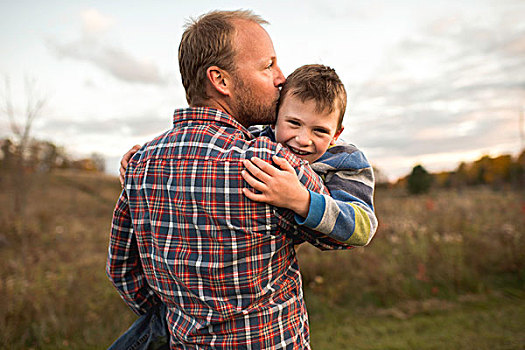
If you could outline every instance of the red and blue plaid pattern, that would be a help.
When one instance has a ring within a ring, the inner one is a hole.
[[[241,191],[246,185],[241,176],[242,160],[256,156],[269,162],[274,154],[286,158],[296,170],[300,181],[310,190],[327,193],[321,180],[308,166],[279,145],[265,137],[255,138],[240,124],[223,112],[207,108],[191,108],[174,111],[174,128],[146,144],[137,152],[129,163],[125,186],[114,212],[107,265],[108,275],[127,304],[138,314],[143,314],[153,305],[161,301],[167,305],[172,349],[296,349],[309,348],[309,335],[306,309],[303,299],[301,280],[293,244],[307,240],[321,248],[337,249],[345,245],[295,224],[292,212],[247,199]]]

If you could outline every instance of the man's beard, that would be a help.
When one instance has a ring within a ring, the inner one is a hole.
[[[261,98],[256,96],[251,86],[245,83],[240,79],[236,78],[234,81],[236,98],[232,103],[233,117],[246,127],[254,125],[270,124],[274,124],[276,120],[278,99],[279,97],[277,93],[272,101],[261,101]]]

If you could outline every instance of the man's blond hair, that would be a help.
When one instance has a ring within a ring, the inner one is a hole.
[[[269,23],[249,10],[237,10],[235,11],[212,11],[186,23],[184,32],[180,43],[178,52],[179,66],[183,85],[186,92],[186,99],[190,105],[200,105],[210,97],[206,95],[207,69],[213,65],[232,73],[236,70],[235,60],[236,50],[233,45],[235,30],[234,21],[241,20],[254,22],[260,25]]]
[[[318,64],[311,64],[302,66],[298,68],[286,78],[286,81],[281,91],[279,104],[281,105],[287,96],[297,96],[303,102],[311,100],[315,102],[316,106],[316,112],[321,113],[326,112],[331,113],[336,109],[338,112],[338,123],[337,130],[341,129],[347,102],[347,95],[344,85],[335,71],[330,67]]]

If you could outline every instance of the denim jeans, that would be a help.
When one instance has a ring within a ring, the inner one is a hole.
[[[119,337],[107,350],[169,350],[169,333],[166,321],[166,306],[163,304],[159,304],[152,308],[145,314],[139,317],[124,334]]]

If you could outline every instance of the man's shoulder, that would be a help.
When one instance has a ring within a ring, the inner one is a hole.
[[[275,141],[275,134],[271,126],[267,125],[266,126],[256,125],[257,126],[252,126],[248,128],[251,134],[255,137],[267,137],[271,139],[273,141]]]
[[[273,162],[271,158],[273,155],[286,159],[289,163],[293,167],[303,166],[307,164],[299,158],[292,154],[289,150],[273,140],[272,138],[266,135],[261,135],[247,142],[248,148],[255,153],[259,153],[260,155],[253,154],[256,156],[271,163]]]
[[[196,160],[204,157],[209,160],[235,161],[257,157],[271,163],[274,155],[284,158],[294,167],[306,164],[266,134],[256,137],[245,130],[230,124],[219,122],[203,122],[199,120],[187,120],[176,123],[172,129],[166,131],[143,145],[139,151],[132,158],[137,161],[153,158],[175,157],[182,158],[192,157]]]

